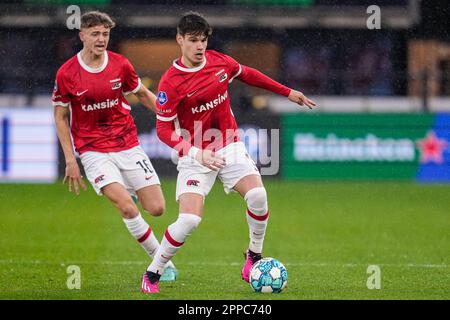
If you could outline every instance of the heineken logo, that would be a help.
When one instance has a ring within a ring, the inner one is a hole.
[[[444,164],[444,153],[450,145],[445,139],[437,137],[436,133],[430,130],[423,139],[414,140],[406,138],[397,139],[391,138],[380,138],[373,134],[369,133],[365,137],[352,139],[339,137],[335,134],[330,133],[325,138],[317,137],[312,133],[297,133],[294,137],[294,159],[297,161],[359,161],[371,162],[382,161],[410,162],[415,161],[415,150],[418,149],[419,153],[419,162],[425,164],[427,163]]]
[[[369,162],[384,161],[411,162],[415,160],[415,142],[410,139],[405,138],[401,139],[387,138],[380,138],[373,134],[369,133],[365,137],[352,139],[350,138],[343,138],[331,133],[324,138],[318,137],[311,133],[297,133],[294,137],[294,159],[297,161],[361,161]]]

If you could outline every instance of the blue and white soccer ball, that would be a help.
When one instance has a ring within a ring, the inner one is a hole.
[[[268,257],[270,258],[264,258],[255,263],[252,267],[250,271],[250,277],[249,281],[250,285],[256,292],[271,293],[280,293],[285,287],[287,283],[288,276],[287,271],[285,267],[281,262],[276,259]]]

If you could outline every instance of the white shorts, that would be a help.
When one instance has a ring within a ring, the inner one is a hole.
[[[255,163],[248,154],[244,144],[241,142],[237,142],[228,145],[224,148],[216,152],[224,157],[226,162],[226,166],[218,171],[211,170],[204,166],[194,159],[188,156],[184,156],[179,159],[177,168],[179,172],[178,174],[176,192],[176,201],[178,201],[181,194],[188,193],[196,193],[205,197],[210,191],[214,184],[216,178],[218,175],[223,184],[225,193],[230,193],[239,180],[248,175],[261,175]]]
[[[85,170],[86,175],[91,184],[94,188],[98,195],[102,195],[101,188],[109,184],[116,182],[124,186],[131,195],[136,196],[136,191],[147,186],[160,184],[159,178],[150,161],[147,155],[139,145],[130,149],[118,152],[101,153],[101,152],[88,151],[80,155],[81,161]]]

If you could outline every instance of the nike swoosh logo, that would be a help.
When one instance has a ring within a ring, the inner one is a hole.
[[[191,93],[189,93],[188,92],[187,97],[190,97],[195,94],[198,90],[195,91]]]
[[[148,180],[152,178],[154,176],[149,176],[151,177],[145,177],[145,180]]]
[[[85,90],[81,92],[77,92],[76,94],[78,95],[76,96],[80,96],[84,94],[84,93],[88,91],[88,89]]]

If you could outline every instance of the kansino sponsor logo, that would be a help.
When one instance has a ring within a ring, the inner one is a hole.
[[[98,103],[97,103],[86,105],[82,104],[81,106],[83,111],[90,111],[104,109],[108,108],[112,108],[115,106],[119,104],[119,98],[112,100],[106,99],[108,100]]]
[[[368,134],[364,137],[355,139],[341,138],[334,134],[329,134],[324,138],[320,138],[311,133],[297,134],[294,137],[294,158],[298,161],[389,161],[410,162],[415,161],[415,141],[407,138],[396,139],[392,138],[380,138],[373,134]]]
[[[223,94],[219,94],[216,99],[210,101],[205,104],[200,105],[202,106],[194,107],[192,108],[192,112],[193,114],[203,112],[214,108],[221,104],[227,99],[228,93],[226,90]]]

